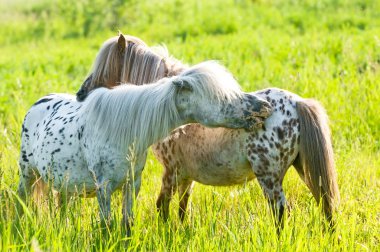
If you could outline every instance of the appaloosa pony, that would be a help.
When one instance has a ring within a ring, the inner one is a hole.
[[[123,213],[124,224],[128,227],[130,217],[132,213],[133,191],[137,195],[140,187],[142,171],[146,160],[147,148],[154,143],[168,135],[175,128],[186,123],[197,122],[210,126],[221,126],[251,130],[261,124],[263,119],[269,115],[271,110],[268,102],[253,95],[243,93],[231,74],[222,66],[214,62],[205,62],[189,68],[178,76],[163,79],[154,84],[141,86],[131,85],[122,85],[112,89],[100,88],[96,90],[83,102],[77,102],[74,96],[63,94],[52,94],[41,98],[34,104],[25,117],[22,128],[21,154],[19,163],[20,167],[20,180],[18,190],[19,197],[23,200],[29,195],[33,184],[40,175],[44,182],[50,182],[54,189],[69,195],[75,193],[85,197],[97,196],[103,221],[109,221],[111,195],[116,189],[124,188]],[[131,157],[127,161],[126,156]]]
[[[174,193],[178,190],[180,199],[179,213],[182,221],[185,215],[186,207],[194,180],[203,184],[223,186],[243,183],[256,177],[261,187],[280,223],[284,212],[285,198],[282,186],[282,182],[288,168],[293,165],[301,177],[305,182],[318,202],[322,199],[323,209],[327,218],[331,219],[332,214],[339,201],[339,195],[327,116],[322,106],[316,101],[302,98],[287,91],[273,88],[253,93],[270,102],[274,109],[273,114],[266,120],[263,128],[251,132],[221,128],[207,128],[198,124],[190,124],[179,128],[173,131],[170,136],[152,147],[155,155],[165,167],[162,183],[161,192],[157,201],[157,206],[164,218],[168,217],[169,203]],[[136,76],[145,76],[153,74],[146,69],[164,68],[158,75],[156,70],[153,75],[157,78],[178,74],[187,67],[171,57],[164,58],[156,54],[148,54],[156,60],[146,61],[146,65],[140,63],[147,56],[143,54],[132,57],[123,48],[138,48],[142,51],[151,52],[150,48],[145,45],[132,42],[125,43],[125,37],[120,34],[119,38],[113,38],[106,43],[107,47],[103,46],[100,54],[110,54],[121,51],[125,52],[119,57],[127,59],[128,65],[122,60],[111,67],[114,69],[122,69],[121,74],[112,76],[112,87],[133,70]],[[102,82],[97,82],[89,88],[85,81],[81,88],[81,99],[85,97],[90,90],[108,83],[110,78],[98,73],[99,71],[108,72],[96,66],[102,61],[98,55],[92,75],[102,76]],[[134,82],[130,79],[132,83],[140,85],[145,82]],[[110,46],[120,49],[108,50]],[[105,65],[101,67],[110,67]]]
[[[198,124],[189,124],[175,129],[169,136],[153,147],[154,154],[165,167],[160,195],[157,201],[157,206],[164,218],[168,218],[170,201],[174,193],[178,190],[180,199],[179,214],[182,221],[184,218],[188,201],[194,180],[205,185],[224,186],[246,183],[256,177],[272,208],[274,214],[278,217],[277,222],[281,223],[286,202],[285,196],[282,185],[283,179],[289,167],[293,165],[318,202],[322,197],[322,204],[326,217],[330,220],[334,209],[339,201],[339,194],[333,157],[333,153],[327,116],[322,106],[315,100],[302,98],[288,91],[273,88],[251,93],[269,101],[274,109],[273,114],[266,119],[263,127],[254,131],[236,130],[221,128],[211,129]]]

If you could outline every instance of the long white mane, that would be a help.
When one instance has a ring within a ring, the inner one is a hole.
[[[156,141],[168,134],[172,128],[173,123],[180,120],[175,103],[174,86],[169,79],[164,79],[152,85],[137,86],[128,84],[118,86],[113,89],[100,88],[91,93],[85,102],[85,109],[87,116],[86,125],[88,134],[95,134],[100,143],[108,142],[110,145],[114,145],[118,148],[130,148],[134,144],[134,151],[140,153]]]
[[[232,74],[224,67],[215,61],[205,61],[185,70],[179,77],[183,80],[189,82],[193,88],[194,91],[204,99],[214,99],[219,102],[229,102],[234,99],[242,96],[242,92],[240,86],[234,78]]]
[[[168,135],[173,128],[179,126],[182,121],[178,113],[176,106],[176,87],[172,81],[187,81],[192,87],[194,94],[202,99],[206,99],[212,102],[221,102],[232,99],[236,97],[240,97],[242,93],[239,86],[230,73],[222,66],[215,62],[209,61],[194,66],[190,68],[177,77],[163,79],[153,84],[140,86],[126,84],[118,86],[112,89],[100,88],[93,91],[84,103],[85,113],[87,117],[86,122],[86,132],[94,136],[103,144],[107,142],[114,145],[118,148],[129,148],[133,143],[135,152],[140,153],[146,150],[151,144]]]

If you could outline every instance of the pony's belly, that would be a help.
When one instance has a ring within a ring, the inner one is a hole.
[[[248,162],[243,162],[241,163],[236,163],[218,164],[211,166],[204,166],[197,170],[197,171],[193,176],[193,180],[203,184],[217,186],[228,186],[233,185],[242,184],[255,178],[255,176]]]
[[[81,174],[75,173],[71,172],[73,173],[67,174],[68,179],[62,184],[63,186],[67,187],[67,191],[70,193],[77,194],[80,196],[87,197],[94,197],[96,192],[97,187],[95,182],[90,172],[88,172]]]
[[[63,167],[58,163],[54,165],[46,170],[40,172],[41,169],[39,169],[40,174],[45,182],[51,184],[54,189],[60,192],[64,191],[71,194],[76,194],[87,197],[94,196],[97,187],[93,177],[90,171],[85,167],[71,167],[68,169],[60,169]]]
[[[50,152],[46,153],[40,154],[38,160],[35,160],[36,166],[39,174],[46,183],[50,183],[56,191],[64,191],[73,194],[73,193],[87,196],[94,193],[96,189],[96,185],[94,181],[94,177],[88,168],[86,163],[79,149],[74,148],[69,151],[68,147],[61,146],[60,152],[57,152],[52,155]]]
[[[173,145],[180,150],[176,152],[180,154],[175,158],[180,164],[179,173],[183,173],[185,177],[206,185],[225,186],[240,184],[244,183],[255,178],[255,176],[247,158],[244,143],[249,134],[242,130],[231,130],[223,128],[212,129],[201,126],[190,125],[183,129],[184,133],[178,135],[178,139],[174,139],[176,143]],[[174,167],[175,163],[174,161],[170,164]],[[160,155],[165,157],[165,152]]]

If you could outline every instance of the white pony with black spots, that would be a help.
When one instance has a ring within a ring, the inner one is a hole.
[[[204,62],[190,68],[177,77],[163,79],[156,83],[142,86],[122,85],[112,89],[100,88],[92,92],[84,102],[77,102],[74,96],[63,94],[52,94],[39,99],[28,112],[23,121],[20,162],[20,178],[18,193],[22,201],[30,194],[33,183],[40,177],[45,182],[50,183],[54,189],[69,196],[75,193],[85,197],[96,196],[99,203],[102,221],[109,221],[111,209],[110,210],[111,194],[118,189],[123,189],[123,222],[128,229],[132,215],[133,193],[138,194],[141,182],[141,175],[146,159],[147,147],[168,135],[174,128],[187,123],[198,122],[207,126],[252,129],[261,125],[263,121],[272,111],[268,102],[251,94],[243,93],[231,74],[222,66],[214,62]],[[126,156],[135,158],[128,160]],[[19,205],[18,210],[22,210]]]

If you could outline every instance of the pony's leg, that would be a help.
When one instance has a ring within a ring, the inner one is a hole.
[[[50,190],[52,197],[53,195],[54,202],[53,200],[54,205],[56,208],[56,210],[59,210],[60,214],[62,219],[66,219],[64,218],[67,213],[68,207],[72,194],[68,192],[67,187],[63,188],[59,192],[52,190]]]
[[[187,180],[179,184],[178,190],[180,199],[179,208],[179,216],[181,221],[183,222],[186,214],[186,211],[189,198],[192,191],[193,183],[193,181],[191,180]]]
[[[135,176],[133,182],[132,180],[128,180],[126,184],[124,185],[123,190],[123,206],[122,210],[123,220],[123,224],[126,229],[128,237],[130,235],[131,227],[133,224],[133,208],[134,202],[138,195],[141,185],[141,173],[139,176]]]
[[[168,169],[165,165],[165,170],[164,174],[162,178],[162,182],[160,194],[156,202],[157,210],[159,211],[160,215],[164,221],[168,221],[167,220],[169,216],[169,208],[170,202],[176,190],[177,186],[176,176],[173,170],[174,169]]]
[[[283,217],[286,204],[286,200],[281,181],[283,181],[279,179],[275,178],[277,176],[270,175],[266,176],[257,176],[257,178],[265,196],[267,199],[270,206],[275,219],[278,233],[279,233],[283,225]]]
[[[36,180],[36,175],[31,167],[26,163],[22,161],[19,162],[20,168],[20,178],[18,187],[17,192],[19,199],[16,200],[16,210],[19,217],[23,216],[23,207],[20,201],[25,202],[26,204],[27,199],[31,194],[32,190],[32,186],[33,184]]]
[[[110,218],[110,209],[111,199],[112,189],[110,183],[107,181],[100,181],[97,191],[97,199],[99,204],[100,212],[100,217],[102,224],[102,225],[109,224]]]
[[[270,159],[264,155],[260,155],[255,152],[251,152],[248,158],[252,166],[255,175],[263,191],[264,195],[267,199],[270,206],[275,219],[278,234],[283,224],[283,216],[285,208],[286,202],[285,195],[283,191],[282,182],[286,170],[284,171],[280,169],[281,165],[274,161],[275,160],[270,161]]]
[[[133,224],[133,207],[140,190],[141,184],[142,172],[144,168],[146,161],[147,155],[146,151],[140,156],[136,156],[134,161],[129,164],[124,161],[120,165],[129,167],[128,170],[128,174],[125,183],[123,187],[123,206],[122,210],[123,220],[123,225],[126,230],[128,237],[131,233],[131,227]]]

